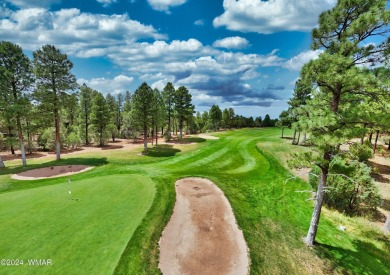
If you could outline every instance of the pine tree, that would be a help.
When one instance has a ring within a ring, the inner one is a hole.
[[[33,52],[34,60],[33,62],[34,66],[34,71],[36,78],[37,89],[34,94],[35,99],[40,103],[40,107],[53,117],[55,130],[56,158],[58,161],[60,158],[61,140],[60,135],[60,111],[64,103],[64,96],[67,91],[76,89],[77,85],[75,77],[71,72],[74,64],[68,59],[66,54],[61,53],[55,46],[49,45],[45,45],[39,50]]]
[[[153,110],[153,99],[154,95],[153,91],[148,84],[144,82],[140,86],[133,94],[133,110],[132,112],[135,123],[143,130],[144,140],[144,150],[147,151],[147,142],[148,132],[152,123],[151,119]]]
[[[91,112],[91,124],[95,130],[96,133],[99,138],[99,146],[104,146],[106,138],[106,134],[107,126],[109,125],[111,116],[109,107],[104,97],[101,93],[98,93],[94,95],[92,103]]]
[[[175,89],[171,82],[168,82],[164,88],[162,92],[163,97],[165,105],[167,122],[167,139],[170,140],[171,138],[171,132],[172,122],[174,114],[174,101]]]
[[[29,104],[29,98],[31,87],[34,81],[31,63],[27,56],[23,52],[21,47],[10,42],[2,41],[0,44],[0,88],[2,95],[0,99],[0,110],[4,113],[6,117],[12,117],[15,119],[21,153],[23,166],[27,165],[22,125],[22,121],[26,113],[26,109]]]
[[[83,84],[80,89],[80,98],[79,105],[80,105],[79,124],[81,129],[82,135],[85,139],[85,144],[89,146],[89,127],[91,123],[90,120],[92,119],[90,118],[92,105],[92,100],[95,94],[99,93],[98,92],[93,90],[84,84]]]
[[[385,94],[390,98],[389,91],[382,88],[379,79],[366,68],[357,65],[368,64],[381,64],[389,53],[389,38],[382,43],[374,44],[365,43],[370,37],[378,35],[386,35],[389,31],[387,26],[390,19],[390,13],[386,8],[387,1],[345,0],[339,0],[334,8],[321,14],[319,21],[319,27],[313,30],[313,49],[323,48],[324,52],[315,60],[311,61],[302,68],[301,79],[307,83],[312,83],[312,98],[306,105],[299,108],[300,116],[298,126],[311,134],[315,152],[310,158],[321,170],[314,209],[309,229],[305,242],[309,245],[314,245],[318,227],[322,205],[324,200],[324,192],[333,163],[341,153],[340,144],[344,143],[351,138],[356,136],[363,126],[363,121],[356,114],[356,109],[365,108],[367,100],[374,99],[379,100],[378,95]]]
[[[187,88],[183,86],[180,86],[176,91],[174,95],[174,99],[175,109],[177,116],[178,123],[180,134],[180,139],[182,138],[183,128],[184,122],[189,118],[187,117],[192,116],[193,112],[193,106],[191,102],[192,100],[192,96],[189,92]]]

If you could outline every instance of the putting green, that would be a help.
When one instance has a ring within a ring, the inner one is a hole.
[[[81,180],[72,182],[71,186],[72,196],[68,194],[68,182],[61,184],[8,193],[0,194],[0,259],[18,259],[23,260],[23,265],[15,266],[8,266],[0,265],[0,274],[108,274],[112,273],[123,251],[135,230],[150,207],[155,193],[155,187],[151,179],[138,175],[112,175]],[[32,266],[28,264],[29,259],[48,259],[52,260],[52,265],[42,266]]]

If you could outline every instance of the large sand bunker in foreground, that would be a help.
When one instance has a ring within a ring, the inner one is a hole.
[[[248,251],[242,231],[238,227],[231,206],[221,190],[215,184],[209,180],[200,178],[186,178],[176,182],[176,202],[173,215],[164,231],[160,240],[160,254],[159,267],[163,274],[247,274],[249,271],[249,264]]]
[[[41,168],[30,170],[16,174],[12,175],[12,177],[10,178],[21,180],[32,180],[49,178],[60,177],[74,174],[83,172],[92,169],[93,167],[85,165],[64,165],[62,166],[53,166]]]

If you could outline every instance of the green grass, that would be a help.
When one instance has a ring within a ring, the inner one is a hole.
[[[331,272],[357,274],[389,274],[390,266],[389,238],[363,219],[349,218],[335,212],[325,211],[322,217],[318,234],[319,245],[314,248],[307,248],[302,241],[308,227],[312,210],[312,204],[307,193],[299,193],[295,191],[311,189],[308,184],[298,179],[286,180],[292,177],[285,164],[291,152],[308,149],[291,145],[291,140],[279,138],[280,129],[244,129],[215,134],[221,139],[207,141],[191,138],[185,141],[197,144],[177,144],[152,148],[148,156],[140,156],[141,148],[124,151],[102,151],[95,155],[84,154],[67,156],[58,163],[68,164],[76,162],[82,164],[95,163],[99,166],[87,172],[73,176],[74,180],[100,179],[108,176],[135,177],[142,175],[154,184],[156,194],[146,215],[135,231],[125,229],[127,238],[122,244],[112,243],[122,253],[117,259],[107,258],[99,259],[111,267],[115,266],[115,274],[158,274],[158,241],[164,228],[172,213],[175,199],[174,183],[177,179],[189,176],[206,177],[215,182],[225,193],[233,208],[239,227],[243,230],[250,252],[252,274],[310,274],[324,272]],[[35,192],[39,194],[46,188],[61,188],[64,178],[26,182],[13,181],[9,179],[11,172],[25,170],[14,163],[10,163],[15,166],[4,171],[0,177],[0,192],[6,192],[2,196],[18,196],[24,192]],[[52,165],[52,161],[46,159],[30,161],[33,167]],[[14,213],[12,203],[0,208],[0,215]],[[10,236],[10,227],[4,229],[6,238],[12,239],[17,247],[22,241]],[[108,193],[111,189],[111,180],[103,180],[100,187]],[[113,213],[121,211],[122,207],[112,198]],[[40,222],[32,216],[33,210],[25,209],[31,216],[31,223]],[[337,229],[340,224],[347,225],[347,232],[342,232]],[[113,230],[109,230],[105,237],[114,240]],[[40,205],[38,210],[45,212],[49,205]],[[24,234],[25,230],[17,228],[13,231]],[[70,250],[61,252],[63,257],[72,252]],[[129,194],[124,192],[123,196],[131,197],[134,193]],[[92,226],[98,226],[100,221],[94,221]],[[58,250],[62,243],[54,242]],[[292,135],[291,131],[285,130],[286,135]],[[21,203],[18,199],[13,199],[14,203]],[[99,236],[94,236],[95,241],[99,241]],[[31,203],[38,200],[32,198]],[[0,257],[6,256],[0,253]]]
[[[0,207],[1,211],[0,220],[0,258],[11,259],[24,259],[24,266],[0,266],[0,273],[13,274],[107,274],[112,273],[128,241],[148,210],[153,200],[155,192],[154,184],[148,178],[137,175],[112,175],[73,181],[71,185],[72,195],[68,195],[68,183],[59,183],[55,185],[7,193],[0,194]],[[52,259],[54,266],[40,267],[28,266],[27,259]]]

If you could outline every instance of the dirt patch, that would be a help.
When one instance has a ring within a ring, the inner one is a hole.
[[[187,178],[175,182],[176,196],[176,202],[173,215],[164,231],[160,240],[160,254],[159,267],[164,274],[248,274],[249,270],[249,264],[248,251],[242,231],[238,227],[231,206],[221,190],[212,182],[206,179],[196,178]]]
[[[83,165],[64,165],[62,166],[53,166],[36,169],[30,170],[16,174],[12,175],[13,180],[14,179],[23,180],[32,180],[50,178],[59,177],[67,175],[70,175],[83,172],[91,169],[94,167]]]
[[[200,134],[196,136],[202,138],[206,139],[215,140],[219,139],[219,137],[217,137],[205,134]]]

